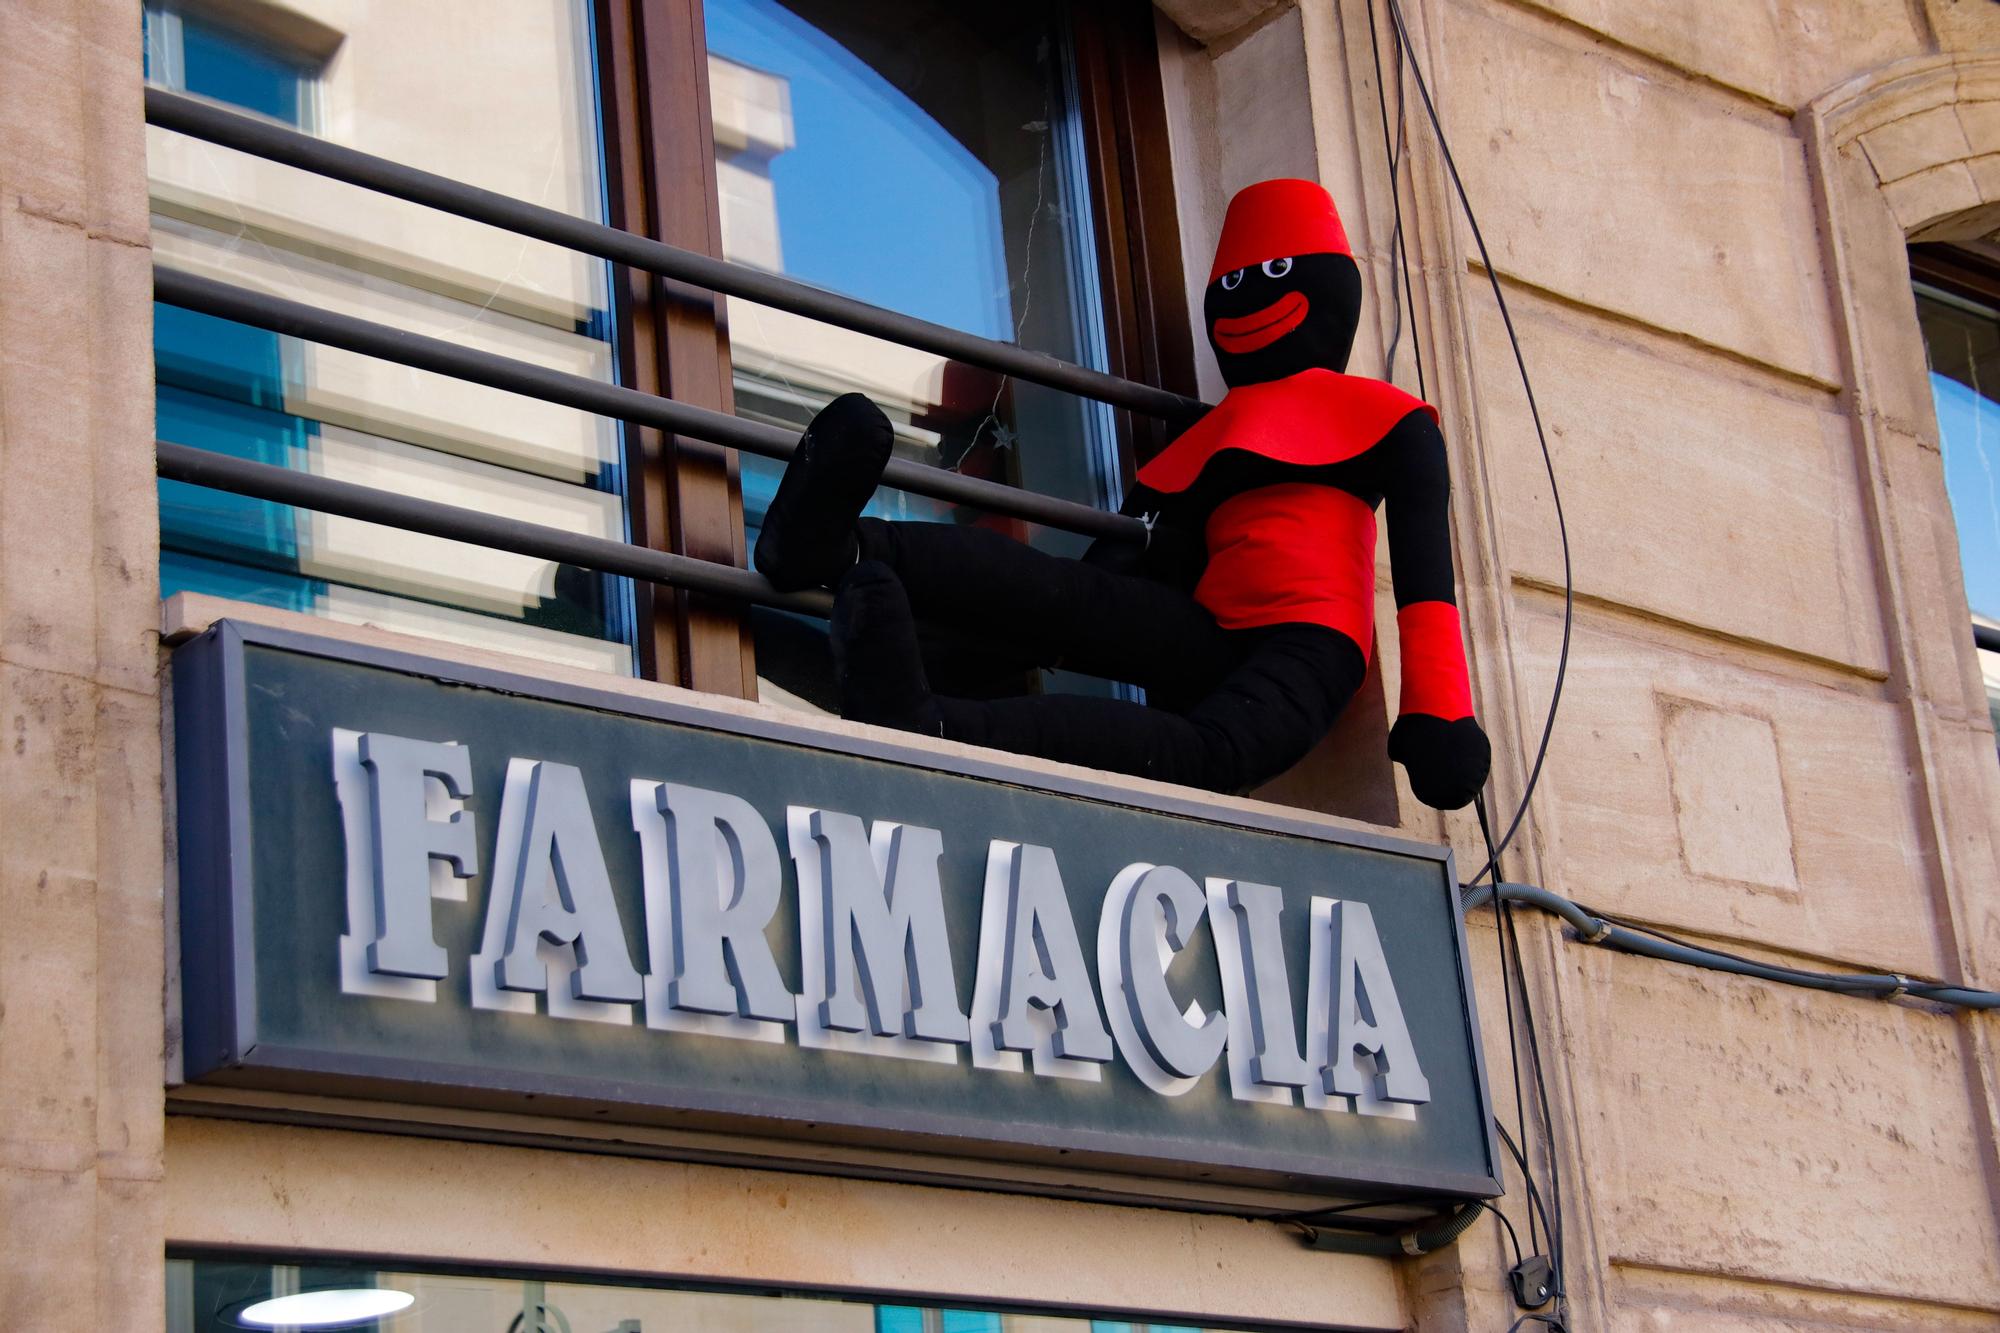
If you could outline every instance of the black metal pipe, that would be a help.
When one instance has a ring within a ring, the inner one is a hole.
[[[1973,622],[1973,636],[1976,647],[1988,651],[2000,652],[2000,627],[1989,626]]]
[[[173,305],[637,424],[650,426],[782,461],[790,458],[798,441],[787,430],[437,339],[157,265],[154,274],[156,299]],[[883,474],[884,485],[953,503],[969,505],[1088,536],[1144,541],[1145,525],[1135,518],[902,459],[892,459]]]
[[[1169,421],[1186,421],[1205,409],[1200,401],[1089,369],[1013,344],[1002,343],[875,306],[785,277],[689,251],[384,159],[156,87],[145,89],[146,118],[154,125],[276,162],[724,294],[735,296]]]
[[[156,442],[157,470],[160,477],[313,510],[699,592],[825,617],[831,614],[832,598],[827,592],[779,593],[758,573],[608,539],[569,532],[179,444]]]

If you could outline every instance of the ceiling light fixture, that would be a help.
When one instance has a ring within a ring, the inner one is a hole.
[[[242,1326],[267,1329],[286,1328],[309,1329],[338,1328],[372,1321],[406,1310],[416,1299],[408,1292],[384,1288],[341,1288],[304,1292],[260,1301],[243,1308],[235,1317]]]

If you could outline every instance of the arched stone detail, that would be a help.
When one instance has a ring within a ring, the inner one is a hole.
[[[1831,148],[1845,156],[1859,154],[1899,227],[1910,241],[1970,239],[2000,228],[2000,52],[1968,55],[1919,57],[1889,65],[1838,87],[1815,102],[1808,112],[1822,127]]]
[[[1929,860],[1948,955],[1957,977],[1985,985],[2000,975],[2000,772],[1970,623],[1907,255],[1910,241],[1973,239],[2000,229],[2000,50],[1900,60],[1835,87],[1800,111],[1796,122],[1812,162],[1847,401],[1876,555],[1890,666],[1887,690],[1903,706],[1918,794],[1926,810]],[[1976,1033],[1984,1115],[2000,1136],[2000,1078],[1989,1032]]]

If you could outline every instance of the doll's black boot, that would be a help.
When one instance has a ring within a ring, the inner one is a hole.
[[[893,434],[888,418],[864,395],[851,392],[831,401],[813,418],[787,467],[765,516],[754,554],[755,567],[779,590],[790,591],[832,584],[858,555],[854,525],[875,489],[892,451]]]
[[[904,587],[892,569],[879,560],[861,560],[839,578],[830,628],[830,637],[842,718],[932,735],[941,735],[942,714],[924,673],[915,619]]]

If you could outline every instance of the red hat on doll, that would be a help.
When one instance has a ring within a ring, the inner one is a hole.
[[[1228,273],[1281,257],[1328,253],[1352,256],[1350,245],[1331,196],[1317,183],[1299,179],[1276,179],[1253,184],[1237,192],[1228,205],[1209,284]]]

